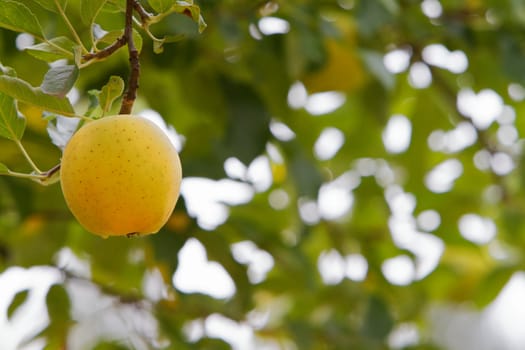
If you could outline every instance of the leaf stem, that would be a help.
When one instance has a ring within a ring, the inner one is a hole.
[[[125,24],[124,37],[127,43],[129,55],[130,67],[130,74],[128,82],[128,87],[122,101],[120,112],[120,114],[130,114],[132,110],[136,97],[136,93],[139,85],[138,82],[140,71],[139,53],[134,43],[133,36],[133,11],[138,0],[127,0],[126,5]]]
[[[60,170],[61,166],[60,162],[59,164],[55,165],[54,167],[43,173],[41,174],[44,175],[48,178],[52,177],[52,176]]]
[[[34,171],[39,174],[42,174],[42,171],[38,168],[25,149],[20,140],[16,139],[14,140],[18,147],[21,151],[24,156]]]
[[[5,175],[6,175],[19,178],[27,179],[31,179],[35,180],[35,179],[39,180],[43,180],[48,176],[39,174],[34,174],[22,173],[9,170],[5,173],[2,174]]]
[[[29,179],[34,181],[42,185],[47,186],[55,183],[60,180],[59,172],[62,164],[57,164],[52,168],[44,172],[21,173],[7,169],[0,173],[0,176],[5,175],[3,176],[8,176],[25,179]]]
[[[83,52],[88,52],[88,51],[82,42],[78,34],[66,15],[59,2],[59,0],[54,0],[55,5],[57,8],[64,21],[68,27],[70,31],[81,48]]]

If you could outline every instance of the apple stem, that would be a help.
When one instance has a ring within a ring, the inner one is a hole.
[[[126,5],[124,38],[126,39],[129,54],[130,68],[130,74],[128,82],[128,87],[124,95],[121,105],[120,114],[130,114],[132,110],[136,97],[136,93],[139,86],[138,80],[140,73],[139,53],[134,43],[133,36],[133,11],[137,0],[127,0]]]

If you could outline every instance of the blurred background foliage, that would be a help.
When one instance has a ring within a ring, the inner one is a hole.
[[[150,38],[143,36],[140,83],[135,112],[159,113],[182,139],[181,156],[185,178],[182,195],[169,222],[159,234],[143,238],[103,240],[82,230],[67,209],[58,184],[46,187],[26,180],[0,176],[0,348],[5,349],[467,349],[517,349],[521,347],[482,322],[484,315],[510,280],[523,279],[525,236],[525,181],[522,158],[525,96],[525,6],[519,1],[471,0],[322,0],[256,1],[200,0],[198,4],[209,27],[201,35],[190,18],[175,14],[151,28],[155,34],[185,35],[182,41],[165,45],[162,53],[154,54]],[[101,89],[112,74],[127,79],[129,67],[125,48],[106,60],[82,69],[71,97],[79,114],[87,109],[90,89]],[[19,104],[28,126],[22,142],[42,169],[49,169],[59,162],[61,151],[51,142],[41,108]],[[37,87],[50,66],[23,51],[20,33],[0,30],[0,62]],[[62,19],[36,1],[26,1],[50,37],[69,34]],[[107,32],[123,28],[122,1],[109,1],[95,22]],[[30,171],[14,143],[0,138],[0,162],[18,171]],[[90,28],[81,20],[80,1],[68,0],[66,14],[84,40],[88,40]],[[143,4],[149,11],[163,2],[155,1]]]

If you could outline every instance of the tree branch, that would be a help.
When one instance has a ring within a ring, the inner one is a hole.
[[[120,112],[120,114],[130,114],[136,97],[136,92],[139,86],[138,82],[140,71],[139,53],[134,43],[133,36],[133,11],[136,5],[137,0],[127,0],[126,9],[126,15],[124,37],[126,40],[128,48],[130,65],[130,74],[128,82],[128,87],[122,101]]]
[[[138,0],[134,0],[133,3],[134,10],[138,13],[141,19],[142,24],[147,23],[149,19],[151,16],[151,14],[147,12]]]
[[[125,33],[110,45],[101,50],[96,52],[92,52],[82,55],[83,62],[87,62],[95,59],[100,60],[107,58],[120,48],[129,43],[127,36],[128,34]],[[140,18],[141,25],[146,26],[151,16],[151,14],[147,12],[138,0],[133,0],[133,8],[138,14]],[[128,15],[126,11],[126,19]],[[128,26],[126,23],[126,29]]]
[[[106,58],[112,54],[127,43],[127,40],[124,34],[122,37],[118,38],[115,42],[101,50],[97,52],[84,54],[82,57],[85,62],[94,59],[102,59]]]

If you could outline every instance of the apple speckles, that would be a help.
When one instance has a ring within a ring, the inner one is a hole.
[[[73,136],[64,153],[62,186],[67,203],[77,220],[90,231],[101,236],[120,235],[131,232],[138,232],[142,234],[157,232],[170,215],[178,196],[181,177],[180,161],[176,152],[170,142],[160,129],[151,122],[137,117],[127,116],[112,116],[88,123]]]

